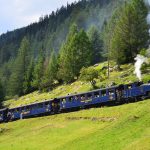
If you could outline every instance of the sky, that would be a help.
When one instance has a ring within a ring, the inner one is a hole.
[[[0,0],[0,34],[4,33],[8,31],[12,31],[12,30],[26,26],[30,24],[31,23],[38,21],[40,16],[44,15],[49,14],[53,11],[55,11],[63,5],[66,6],[68,1],[69,4],[75,1],[76,0]]]

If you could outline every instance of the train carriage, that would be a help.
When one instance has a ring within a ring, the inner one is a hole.
[[[58,113],[62,111],[72,110],[81,108],[85,108],[94,106],[98,106],[103,104],[116,103],[121,103],[126,101],[130,101],[131,99],[135,99],[142,98],[142,97],[146,98],[150,97],[150,83],[146,84],[143,84],[139,82],[135,82],[130,84],[115,86],[107,88],[95,90],[93,91],[82,93],[56,98],[52,100],[48,100],[46,101],[18,107],[9,109],[8,108],[2,109],[0,111],[0,122],[6,122],[11,120],[15,120],[25,118],[39,116],[47,114],[54,114]]]

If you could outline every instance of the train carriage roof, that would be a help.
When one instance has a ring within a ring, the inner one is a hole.
[[[0,109],[0,112],[7,110],[9,108],[2,108],[4,109]]]

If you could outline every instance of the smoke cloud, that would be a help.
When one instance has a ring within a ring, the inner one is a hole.
[[[147,58],[143,56],[138,54],[136,58],[134,59],[136,60],[135,65],[135,69],[134,74],[136,74],[136,75],[139,80],[139,81],[143,81],[142,80],[141,68],[143,63],[148,63],[148,59]]]

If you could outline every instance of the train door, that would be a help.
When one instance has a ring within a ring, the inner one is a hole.
[[[56,98],[52,101],[52,112],[57,113],[60,111],[60,100]]]
[[[0,111],[0,123],[3,122],[3,111]]]
[[[3,110],[3,121],[5,122],[9,121],[7,116],[8,112],[8,108],[7,108]]]
[[[123,85],[119,85],[116,89],[115,91],[116,99],[118,102],[121,102],[124,97],[124,92],[123,94],[124,90],[124,86]]]

